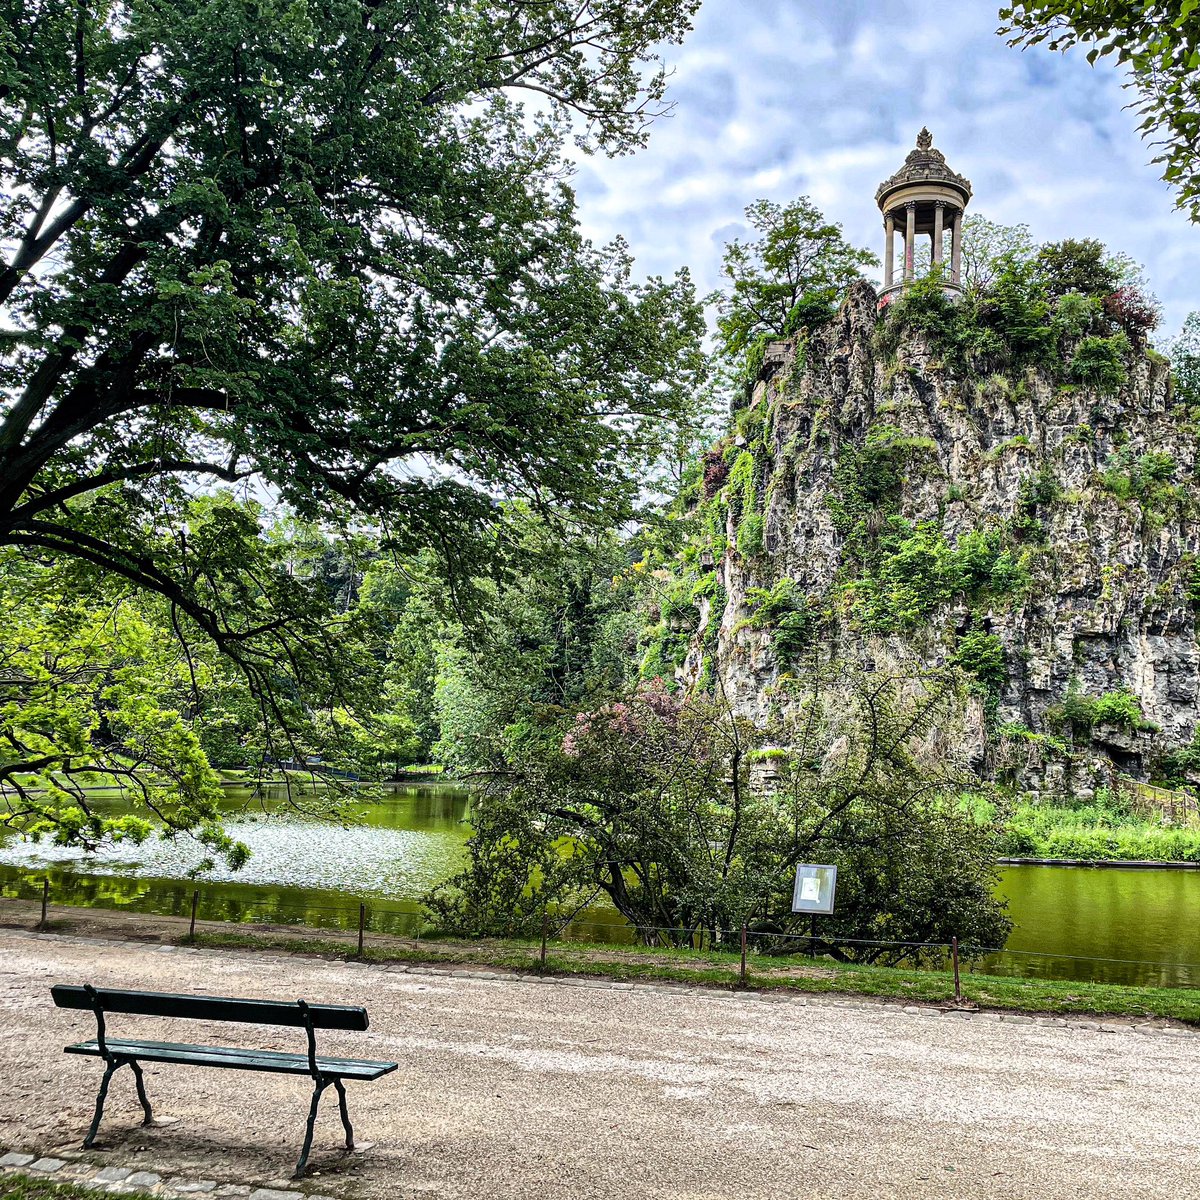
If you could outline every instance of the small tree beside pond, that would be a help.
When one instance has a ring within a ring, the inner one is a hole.
[[[947,942],[951,936],[982,945],[1002,945],[1010,926],[993,894],[995,829],[969,814],[957,797],[975,781],[953,764],[938,733],[960,704],[961,679],[955,674],[929,679],[839,667],[814,672],[791,685],[798,690],[789,724],[766,730],[734,716],[720,697],[673,695],[657,680],[604,707],[574,714],[548,712],[512,740],[505,765],[482,780],[467,868],[426,900],[444,930],[472,935],[528,933],[532,916],[548,904],[569,910],[571,897],[602,892],[648,943],[685,944],[734,942],[744,921],[761,944],[784,950],[804,946],[782,936],[800,931],[789,905],[796,862],[836,863],[840,868],[837,913],[821,918],[819,947],[841,960],[885,961],[905,957],[905,948],[855,942]]]

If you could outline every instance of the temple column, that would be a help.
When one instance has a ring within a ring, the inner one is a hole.
[[[884,266],[884,277],[883,284],[885,289],[893,287],[895,219],[890,212],[885,215],[886,248]]]
[[[945,201],[935,201],[934,225],[932,251],[932,262],[935,267],[943,261],[944,224],[944,215]]]
[[[914,277],[915,233],[915,223],[916,201],[910,201],[905,204],[906,214],[904,280],[911,283]]]
[[[951,282],[961,287],[961,250],[963,213],[962,209],[956,209],[953,217],[952,234]]]

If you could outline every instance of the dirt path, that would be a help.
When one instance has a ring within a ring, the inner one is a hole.
[[[375,1147],[350,1158],[339,1156],[336,1105],[326,1105],[319,1120],[311,1190],[348,1198],[491,1197],[819,1198],[1143,1197],[1200,1198],[1200,1138],[1195,1121],[1200,1035],[1049,1027],[1032,1022],[926,1015],[883,1006],[764,1000],[711,994],[419,976],[388,968],[252,953],[178,949],[0,931],[0,1145],[41,1151],[80,1144],[99,1076],[96,1062],[61,1054],[62,1045],[95,1032],[90,1016],[55,1010],[46,990],[55,981],[366,1004],[372,1030],[322,1039],[329,1052],[399,1060],[400,1071],[375,1084],[350,1087],[357,1134]],[[171,1126],[142,1130],[130,1079],[115,1079],[97,1160],[240,1183],[286,1177],[298,1149],[309,1092],[303,1079],[148,1066],[147,1087],[160,1112],[181,1118]],[[288,1047],[294,1031],[134,1019],[112,1024],[151,1037]]]

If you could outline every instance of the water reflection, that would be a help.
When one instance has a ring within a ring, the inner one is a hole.
[[[1137,869],[1013,866],[1002,869],[1000,893],[1007,898],[1015,925],[1005,954],[986,959],[983,968],[1022,976],[1116,983],[1140,986],[1200,986],[1200,927],[1194,917],[1200,909],[1200,871],[1188,869]]]
[[[249,844],[254,854],[246,867],[235,874],[220,867],[196,883],[187,877],[204,853],[187,839],[112,848],[94,856],[50,844],[33,845],[11,837],[0,845],[0,891],[37,898],[43,878],[50,878],[54,902],[187,916],[194,889],[200,892],[200,919],[306,925],[318,928],[356,929],[360,900],[368,904],[370,927],[382,932],[415,933],[422,920],[416,898],[454,872],[462,861],[469,804],[466,790],[442,785],[391,789],[382,799],[356,805],[354,824],[333,824],[289,811],[279,794],[257,797],[235,791],[225,798],[229,831]],[[1153,986],[1200,985],[1200,925],[1191,916],[1200,910],[1200,871],[1005,867],[999,885],[1016,925],[1005,954],[990,956],[979,968],[999,973]],[[566,934],[576,940],[629,942],[631,933],[615,910],[598,903],[575,919]],[[101,802],[119,810],[124,802],[112,795]]]

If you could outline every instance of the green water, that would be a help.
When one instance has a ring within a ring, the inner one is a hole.
[[[344,929],[357,927],[359,903],[366,903],[372,930],[411,933],[421,922],[417,897],[452,873],[462,860],[469,795],[462,789],[435,784],[391,789],[380,801],[356,805],[353,823],[335,824],[287,808],[281,795],[256,799],[232,789],[226,799],[227,827],[254,852],[247,866],[235,874],[220,867],[195,883],[187,875],[204,855],[192,842],[154,840],[141,847],[119,846],[94,854],[11,838],[0,846],[0,892],[35,897],[48,877],[54,902],[187,916],[193,890],[198,890],[200,919],[264,922]],[[1015,866],[1003,868],[1000,889],[1016,925],[1005,954],[990,956],[982,966],[1003,973],[1132,984],[1200,986],[1200,871]],[[616,911],[598,905],[571,926],[569,936],[592,940],[630,940]],[[119,808],[119,798],[100,801]]]

